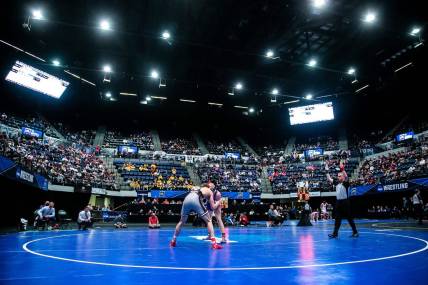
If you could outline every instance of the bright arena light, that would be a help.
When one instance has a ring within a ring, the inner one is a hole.
[[[105,20],[101,20],[100,23],[100,29],[105,30],[110,30],[111,28],[109,21]]]
[[[159,78],[159,74],[156,70],[152,70],[151,73],[151,78],[155,79]]]
[[[273,58],[274,54],[275,53],[271,50],[268,50],[266,53],[266,57],[269,58]]]
[[[308,63],[306,64],[310,67],[315,67],[317,65],[317,61],[314,59],[310,59]]]
[[[421,28],[419,27],[416,27],[412,28],[412,29],[410,33],[410,35],[415,36],[419,34],[421,30]]]
[[[305,97],[305,99],[309,100],[313,98],[313,95],[311,94],[307,94]]]
[[[363,19],[363,21],[367,23],[371,23],[375,22],[375,21],[377,17],[376,13],[375,13],[371,11],[370,11],[366,13]]]
[[[243,86],[242,83],[239,82],[235,85],[235,89],[240,90],[244,87]]]
[[[151,97],[150,96],[146,96],[146,101],[151,101]]]
[[[312,4],[314,7],[320,9],[318,8],[323,8],[327,3],[327,1],[325,0],[313,0],[312,3]]]
[[[249,113],[253,113],[255,111],[254,108],[249,108]]]
[[[164,31],[162,34],[162,38],[165,40],[171,39],[170,38],[171,36],[169,32],[168,31]]]
[[[350,67],[347,73],[349,75],[354,75],[356,71],[355,68],[351,67],[351,69]]]
[[[112,96],[111,92],[108,92],[104,95],[108,98],[111,98]]]
[[[41,20],[43,19],[43,15],[41,10],[39,9],[35,9],[37,10],[33,10],[32,13],[32,18],[37,20]]]
[[[52,62],[54,66],[60,66],[60,61],[56,59],[55,58]]]
[[[272,95],[278,95],[279,91],[277,88],[274,88],[271,92]]]
[[[103,67],[103,71],[106,73],[108,73],[112,72],[111,66],[109,65],[104,65]]]

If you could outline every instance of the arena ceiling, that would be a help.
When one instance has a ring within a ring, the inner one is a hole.
[[[15,59],[27,60],[70,81],[70,90],[61,100],[99,105],[134,106],[138,109],[148,96],[165,97],[167,100],[153,99],[143,108],[155,108],[159,105],[172,106],[191,105],[195,108],[220,108],[207,102],[223,104],[222,109],[243,112],[234,106],[252,107],[257,112],[299,100],[298,104],[340,97],[371,95],[385,85],[388,80],[397,78],[397,69],[411,62],[404,70],[422,65],[421,59],[426,59],[424,45],[418,45],[424,38],[426,20],[422,1],[339,1],[333,0],[305,1],[299,0],[287,1],[209,0],[94,1],[77,0],[73,1],[15,1],[1,12],[1,40],[46,60],[42,62],[2,43],[0,47],[2,54],[2,69],[4,74]],[[102,30],[99,25],[103,19],[109,22],[110,30]],[[374,23],[365,22],[366,13],[374,13]],[[76,79],[63,71],[64,69],[96,85]],[[32,14],[35,9],[41,11],[43,19],[38,21]],[[416,37],[409,34],[414,27],[422,28]],[[159,79],[150,78],[153,68],[159,73]],[[116,101],[111,102],[104,96],[108,91]],[[113,71],[107,74],[102,70],[108,64]],[[313,68],[307,65],[314,58],[318,64]],[[60,67],[52,66],[53,59],[59,59]],[[161,36],[166,30],[171,37],[167,40]],[[31,28],[23,27],[29,16]],[[313,100],[303,99],[309,93],[313,95]],[[265,56],[268,49],[275,53],[269,57]],[[242,91],[235,88],[238,82],[242,83]],[[276,97],[271,94],[274,88],[279,89]],[[324,3],[325,7],[317,8],[313,4]],[[347,74],[352,66],[356,74]],[[137,94],[137,96],[126,96],[119,93]],[[197,103],[184,102],[179,99],[191,100]],[[160,79],[166,87],[159,87]]]

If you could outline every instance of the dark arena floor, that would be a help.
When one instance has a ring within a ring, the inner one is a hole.
[[[229,241],[222,250],[212,250],[207,242],[202,240],[206,234],[206,229],[185,227],[180,237],[176,248],[170,248],[168,244],[172,234],[172,228],[163,228],[159,230],[149,230],[138,228],[123,230],[96,229],[85,232],[74,231],[26,232],[0,235],[0,284],[7,284],[201,284],[271,284],[275,283],[292,284],[428,284],[428,228],[415,225],[411,222],[393,221],[359,220],[358,225],[360,232],[360,238],[349,238],[350,232],[347,226],[343,226],[338,239],[329,240],[327,235],[331,230],[331,222],[319,222],[312,227],[297,227],[294,222],[278,228],[270,228],[250,226],[245,228],[228,228]]]

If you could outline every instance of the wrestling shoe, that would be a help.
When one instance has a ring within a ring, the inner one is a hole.
[[[176,240],[174,239],[175,240],[171,240],[170,243],[170,247],[176,247]]]
[[[354,238],[358,238],[359,237],[359,233],[357,232],[355,233],[353,233],[350,237]]]
[[[330,234],[327,236],[331,239],[339,238],[338,237],[338,235],[333,233],[334,234]]]
[[[221,249],[224,248],[220,245],[216,243],[213,243],[212,245],[212,249]]]

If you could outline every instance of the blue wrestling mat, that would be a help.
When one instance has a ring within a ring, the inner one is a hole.
[[[271,283],[292,284],[428,284],[428,231],[409,224],[399,224],[392,227],[383,227],[381,222],[373,227],[371,223],[359,224],[360,238],[349,238],[350,232],[346,226],[342,228],[339,239],[329,240],[327,235],[332,229],[331,223],[320,223],[312,227],[303,227],[289,226],[277,228],[250,227],[246,228],[228,228],[230,242],[221,250],[211,250],[209,242],[202,240],[206,235],[206,229],[184,228],[175,248],[170,248],[168,244],[173,232],[172,228],[157,230],[138,229],[118,230],[91,230],[87,232],[69,231],[47,232],[30,232],[4,235],[0,236],[0,284],[81,284],[85,283],[100,284],[229,284],[267,284]]]

